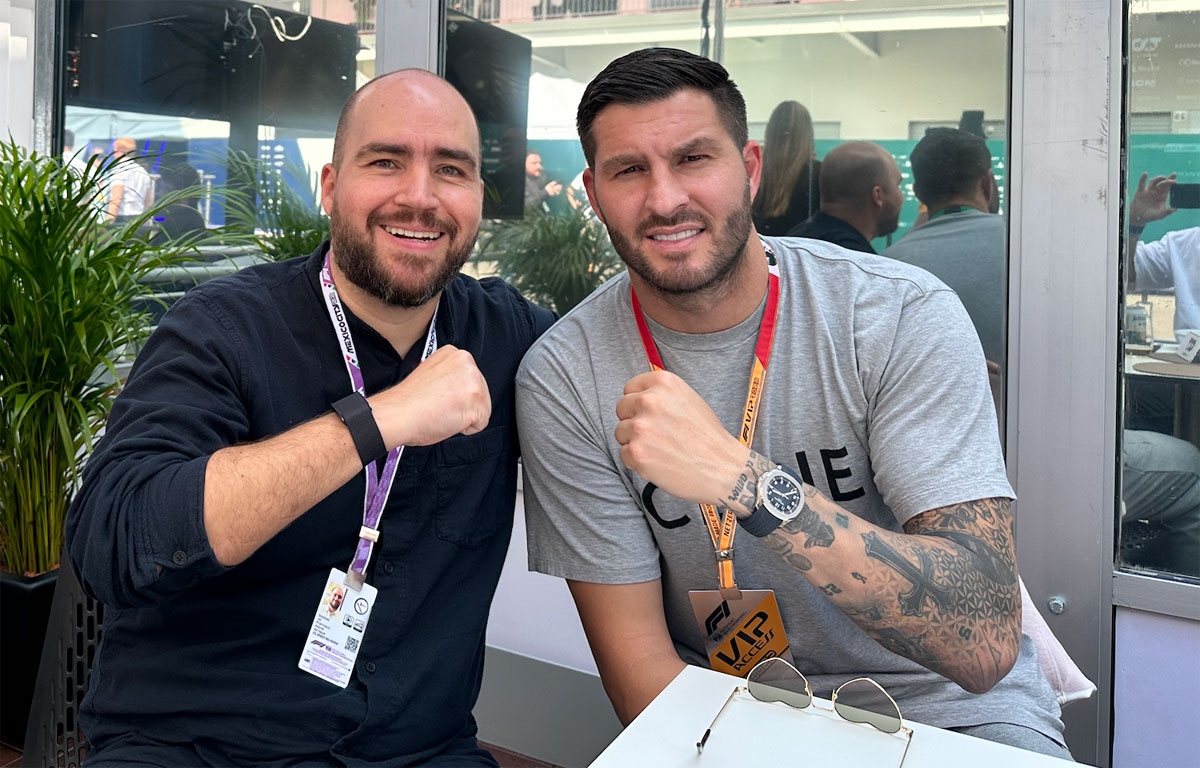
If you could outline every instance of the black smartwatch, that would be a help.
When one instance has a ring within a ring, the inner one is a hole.
[[[739,521],[739,525],[748,532],[757,537],[765,537],[782,524],[795,518],[803,511],[805,504],[802,486],[803,480],[789,467],[777,466],[760,476],[757,486],[758,505],[750,516]]]
[[[386,446],[370,407],[363,395],[356,391],[350,395],[333,403],[332,407],[349,430],[357,451],[364,467],[387,454]]]

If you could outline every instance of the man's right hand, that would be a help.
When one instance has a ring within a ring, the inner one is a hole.
[[[1159,220],[1175,212],[1176,209],[1168,207],[1169,190],[1176,182],[1176,174],[1154,177],[1147,182],[1148,173],[1142,172],[1129,207],[1129,224],[1135,227],[1143,227],[1148,223]]]
[[[491,403],[488,385],[470,353],[448,345],[440,347],[401,382],[369,398],[373,413],[388,450],[400,445],[431,445],[457,434],[474,434],[484,429],[490,419]]]

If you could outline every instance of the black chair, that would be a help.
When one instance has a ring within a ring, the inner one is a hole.
[[[77,714],[89,684],[90,673],[102,632],[103,606],[85,594],[64,552],[56,585],[25,737],[22,765],[28,768],[79,768],[85,759],[87,747],[79,728]]]

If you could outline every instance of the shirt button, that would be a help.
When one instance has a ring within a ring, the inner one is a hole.
[[[175,565],[181,566],[184,565],[187,559],[186,553],[181,550],[174,552],[172,559]]]
[[[376,666],[374,662],[369,662],[365,663],[365,668],[368,673],[374,674],[376,670]]]
[[[383,566],[383,568],[386,574],[392,574],[394,570],[394,564],[390,561],[386,561]]]

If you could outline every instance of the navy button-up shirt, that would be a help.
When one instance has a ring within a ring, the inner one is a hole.
[[[139,356],[68,515],[69,555],[87,591],[107,605],[104,634],[80,717],[95,760],[135,760],[168,765],[419,764],[475,733],[471,714],[481,681],[487,613],[509,542],[515,495],[517,449],[512,380],[525,349],[552,323],[553,314],[530,304],[504,282],[458,277],[443,293],[436,322],[439,342],[471,351],[490,388],[493,409],[487,430],[427,447],[406,447],[381,524],[381,536],[366,577],[380,591],[349,686],[344,690],[297,669],[300,654],[331,568],[348,568],[362,522],[363,473],[305,513],[239,566],[224,569],[214,558],[203,526],[203,487],[207,457],[223,447],[269,437],[329,411],[330,404],[353,391],[317,282],[327,243],[309,257],[255,267],[196,287],[172,308]],[[425,336],[402,358],[379,334],[347,311],[369,395],[401,380],[417,366]]]

